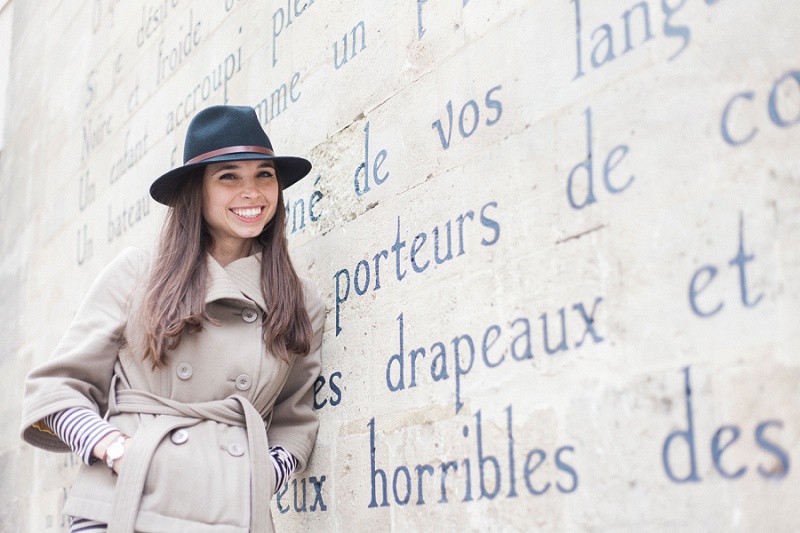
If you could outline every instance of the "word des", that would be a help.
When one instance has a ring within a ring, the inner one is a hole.
[[[512,404],[506,408],[505,440],[485,441],[483,433],[482,414],[480,410],[476,412],[474,428],[464,424],[461,433],[464,438],[470,438],[470,433],[474,434],[474,448],[468,457],[445,460],[437,464],[417,464],[413,467],[398,465],[389,479],[385,470],[377,467],[377,447],[376,424],[374,416],[367,425],[370,430],[370,467],[371,499],[367,508],[390,507],[389,488],[394,503],[399,506],[407,505],[414,498],[414,505],[424,505],[431,502],[425,500],[426,491],[429,498],[439,496],[436,504],[449,503],[448,493],[457,489],[464,494],[462,502],[485,499],[492,500],[499,496],[514,498],[526,489],[532,496],[542,496],[549,492],[567,494],[577,490],[579,482],[578,472],[568,461],[575,452],[574,446],[560,446],[549,453],[538,446],[518,455],[516,448],[521,443],[513,437],[514,424]],[[549,479],[536,471],[544,464],[551,461],[555,464],[559,476]],[[460,468],[461,476],[448,478],[448,472],[457,473]],[[524,480],[524,486],[518,493],[517,484]],[[497,422],[488,422],[490,428],[498,426]]]
[[[365,36],[365,24],[363,20],[354,27],[350,33],[351,37],[351,54],[349,59],[354,59],[356,55],[359,51],[363,51],[366,47]],[[346,33],[342,39],[342,56],[341,61],[339,58],[338,41],[334,42],[333,46],[334,52],[334,65],[336,70],[340,69],[348,60],[348,34]],[[356,50],[357,36],[357,32],[360,28],[361,32],[361,46],[359,50]]]
[[[276,502],[279,512],[283,514],[287,513],[291,510],[297,513],[316,512],[323,512],[327,510],[323,494],[323,485],[326,480],[326,476],[322,475],[318,479],[315,475],[308,478],[292,479],[290,483],[285,483],[283,487],[276,493]],[[290,484],[292,495],[287,503],[283,501],[290,489]],[[309,504],[307,502],[313,498],[313,502]],[[314,493],[312,497],[311,493],[312,488]]]
[[[356,195],[360,196],[365,194],[371,190],[370,183],[370,176],[376,185],[382,185],[389,177],[389,173],[387,170],[381,177],[380,168],[385,161],[388,155],[388,151],[384,149],[379,150],[376,156],[371,161],[369,152],[370,144],[370,124],[368,120],[365,126],[365,152],[364,159],[355,170],[354,179],[354,186]],[[360,175],[363,169],[363,188],[362,185]],[[373,170],[370,175],[370,168]]]
[[[797,103],[800,99],[800,71],[792,70],[779,78],[772,86],[766,104],[766,111],[771,122],[780,128],[788,128],[800,124],[800,114]],[[753,126],[749,129],[743,129],[732,132],[730,124],[732,114],[734,118],[734,122],[742,122],[735,120],[738,111],[748,106],[753,105],[756,95],[754,91],[746,91],[734,95],[727,103],[722,114],[720,126],[722,136],[727,144],[738,147],[746,144],[753,140],[760,130],[757,126]]]
[[[720,301],[715,304],[703,300],[702,305],[698,302],[699,295],[708,288],[718,273],[717,267],[713,265],[706,265],[697,270],[690,281],[688,297],[692,311],[698,316],[705,318],[712,316],[722,310],[724,302]],[[755,260],[755,255],[748,255],[744,249],[744,223],[743,214],[740,213],[739,222],[739,240],[737,254],[727,263],[730,267],[738,270],[740,296],[743,306],[747,308],[755,307],[763,299],[763,294],[759,294],[754,300],[748,293],[746,271],[747,263]]]
[[[465,139],[474,134],[480,124],[480,107],[475,100],[470,99],[460,109],[458,120],[458,128],[460,136]],[[443,149],[447,150],[450,146],[454,121],[453,104],[451,99],[446,105],[446,110],[448,114],[448,124],[446,136],[443,124],[441,120],[437,120],[432,123],[432,129],[437,130]],[[487,109],[493,112],[494,116],[485,120],[486,126],[491,126],[497,123],[500,119],[502,115],[502,103],[498,100],[492,97],[493,93],[501,89],[501,84],[492,88],[485,94],[484,103]]]
[[[696,431],[693,417],[692,394],[690,379],[690,367],[685,367],[684,372],[685,380],[684,395],[685,393],[687,426],[686,430],[675,430],[668,435],[664,442],[662,450],[662,460],[664,471],[671,481],[675,483],[702,482],[698,472],[696,456]],[[790,459],[788,453],[772,440],[778,430],[783,429],[783,422],[776,420],[767,420],[758,423],[754,431],[754,439],[757,447],[778,462],[766,469],[761,459],[756,469],[761,478],[779,480],[787,476],[790,468]],[[723,453],[738,440],[742,432],[738,425],[723,425],[715,430],[710,441],[711,460],[715,469],[724,479],[736,479],[744,476],[748,468],[744,465],[723,464]],[[671,462],[679,453],[688,458],[688,472],[676,473]]]
[[[327,405],[333,407],[339,405],[342,399],[342,391],[337,380],[342,379],[342,372],[336,371],[327,378],[321,374],[314,383],[314,399],[313,401],[315,410],[320,410]]]
[[[597,201],[594,191],[594,163],[592,129],[592,115],[591,108],[587,108],[585,112],[586,117],[587,143],[587,156],[585,160],[572,168],[567,181],[567,196],[570,206],[574,209],[579,210]],[[630,186],[634,179],[632,174],[624,183],[612,184],[611,173],[622,161],[629,152],[629,147],[625,145],[619,145],[608,152],[603,165],[603,182],[607,191],[613,194],[621,193]],[[583,171],[585,182],[585,197],[576,201],[573,187],[578,180],[576,178],[578,171]]]

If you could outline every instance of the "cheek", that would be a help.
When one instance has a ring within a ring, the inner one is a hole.
[[[279,187],[276,180],[275,182],[266,185],[262,191],[262,193],[269,202],[271,204],[276,204],[278,200],[279,192]]]
[[[222,187],[215,188],[209,187],[203,190],[203,200],[202,205],[204,214],[212,214],[221,210],[226,210],[234,195],[229,191]]]

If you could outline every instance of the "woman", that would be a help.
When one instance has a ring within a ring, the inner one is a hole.
[[[304,470],[319,426],[312,405],[313,385],[319,373],[319,357],[325,306],[312,286],[297,276],[288,255],[284,226],[285,214],[282,191],[310,172],[311,163],[299,157],[276,156],[252,107],[216,106],[200,111],[188,126],[183,164],[154,181],[149,193],[157,201],[170,207],[156,256],[151,260],[141,249],[126,249],[99,274],[51,360],[28,375],[23,408],[22,437],[33,445],[52,451],[74,451],[84,461],[63,510],[74,517],[72,531],[240,533],[273,531],[269,501],[294,468]]]

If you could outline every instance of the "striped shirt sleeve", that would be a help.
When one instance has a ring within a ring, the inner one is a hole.
[[[280,446],[274,446],[270,448],[270,456],[275,470],[276,484],[274,491],[276,494],[288,480],[297,466],[297,461],[293,455]]]
[[[68,408],[45,417],[44,421],[57,436],[87,465],[92,464],[96,459],[92,453],[97,443],[109,434],[117,430],[94,411],[85,407]]]
[[[84,407],[66,409],[45,417],[44,421],[50,429],[78,455],[85,464],[92,464],[96,459],[92,454],[94,447],[108,434],[117,430],[92,410]],[[297,461],[293,455],[280,446],[272,446],[270,450],[270,457],[274,468],[276,481],[275,493],[283,486],[297,467]]]

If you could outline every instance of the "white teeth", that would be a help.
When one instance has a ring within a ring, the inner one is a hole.
[[[260,214],[261,210],[260,208],[247,208],[245,209],[233,209],[233,212],[239,216],[245,218],[256,218]]]

